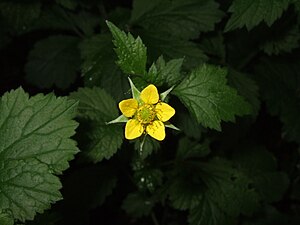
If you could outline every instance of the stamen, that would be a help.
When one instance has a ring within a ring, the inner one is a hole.
[[[154,108],[154,106],[148,104],[144,104],[139,107],[137,111],[137,115],[136,115],[139,122],[143,124],[147,124],[151,123],[154,119],[156,115]]]

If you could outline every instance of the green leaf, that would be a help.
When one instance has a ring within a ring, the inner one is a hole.
[[[212,128],[221,131],[221,120],[226,121],[235,121],[235,115],[244,115],[250,113],[250,105],[246,102],[237,94],[236,90],[227,86],[226,82],[227,82],[226,78],[227,70],[211,65],[205,64],[204,65],[192,71],[190,75],[179,84],[172,93],[176,95],[188,109],[193,116],[197,119],[198,123],[200,123],[205,127]]]
[[[107,21],[107,25],[112,33],[114,39],[113,42],[115,46],[115,51],[119,59],[117,63],[121,69],[124,73],[129,74],[142,75],[146,73],[147,51],[145,46],[139,36],[134,40],[134,38],[129,32],[127,36],[124,31],[122,31],[112,23]]]
[[[204,32],[213,30],[216,23],[220,21],[223,15],[222,11],[218,10],[219,4],[212,0],[156,0],[152,1],[142,0],[135,0],[133,3],[133,7],[131,21],[132,24],[140,25],[147,30],[153,30],[160,34],[165,33],[166,35],[170,35],[185,39],[197,38],[200,32]]]
[[[112,97],[104,90],[98,87],[94,87],[92,88],[79,88],[77,92],[71,93],[70,97],[74,99],[79,100],[78,113],[79,117],[99,122],[103,124],[110,121],[118,116],[118,110],[116,106],[116,103]]]
[[[57,30],[65,31],[74,32],[81,37],[86,36],[90,36],[94,34],[94,30],[97,25],[100,25],[100,21],[98,15],[92,13],[84,10],[81,10],[75,13],[63,8],[56,4],[51,7],[43,8],[41,15],[38,20],[35,20],[33,24],[30,28],[30,30],[44,30],[46,29],[58,31]]]
[[[26,72],[26,79],[31,83],[41,88],[50,88],[54,85],[58,87],[63,89],[67,88],[75,81],[80,62],[79,52],[77,46],[80,39],[72,36],[60,35],[58,36],[52,36],[46,39],[39,41],[29,55],[25,70]]]
[[[280,119],[283,124],[283,137],[290,141],[294,141],[299,143],[300,127],[299,116],[300,110],[300,102],[299,89],[300,85],[299,81],[300,71],[299,63],[296,61],[290,60],[290,62],[283,62],[278,58],[273,58],[269,59],[263,59],[260,64],[256,68],[256,74],[255,78],[260,86],[261,94],[267,105],[269,112],[273,115],[278,115]]]
[[[276,171],[277,167],[275,158],[272,154],[261,147],[248,147],[241,151],[238,151],[234,156],[234,160],[237,164],[249,177],[253,182],[254,187],[261,196],[264,201],[272,203],[280,200],[287,189],[289,185],[289,179],[285,173]]]
[[[41,10],[41,3],[39,2],[26,2],[6,1],[1,1],[0,4],[0,15],[3,16],[8,23],[10,25],[14,28],[17,33],[21,33],[27,30],[30,25],[39,17]]]
[[[66,11],[61,7],[57,5],[53,5],[51,8],[51,6],[44,8],[43,9],[40,16],[38,20],[34,21],[34,22],[31,28],[33,30],[47,29],[54,30],[66,30],[71,31],[74,29],[68,20],[66,13]]]
[[[63,14],[64,17],[68,22],[72,28],[79,36],[84,36],[80,33],[82,33],[86,36],[90,36],[94,34],[94,30],[96,26],[100,24],[100,21],[98,15],[85,11],[81,11],[78,13],[69,13],[67,12]]]
[[[91,87],[94,86],[99,86],[104,89],[114,97],[118,101],[123,100],[125,96],[129,97],[129,86],[128,81],[116,64],[116,57],[113,50],[113,45],[111,41],[111,35],[107,34],[100,34],[84,40],[80,45],[80,48],[83,61],[82,68],[82,73],[84,77],[85,82],[85,86]]]
[[[180,129],[184,132],[187,137],[192,138],[198,140],[202,137],[202,134],[204,130],[204,128],[199,125],[194,117],[187,113],[183,113],[179,112],[180,113],[177,113],[178,122],[176,123]]]
[[[86,134],[90,140],[88,145],[84,152],[86,157],[91,160],[95,163],[100,161],[104,159],[108,159],[114,155],[120,147],[122,143],[123,139],[123,132],[121,126],[110,124],[107,125],[105,124],[118,116],[118,111],[116,107],[116,104],[112,97],[106,93],[103,89],[96,87],[92,88],[81,88],[76,92],[72,93],[70,97],[79,100],[78,112],[78,116],[82,118],[88,119],[92,124],[92,126]]]
[[[251,182],[246,175],[233,167],[232,163],[226,160],[218,158],[215,158],[205,163],[194,160],[186,160],[183,162],[178,162],[176,169],[175,176],[171,179],[169,191],[170,198],[175,208],[182,209],[190,209],[190,213],[189,220],[191,224],[206,225],[206,224],[219,225],[232,224],[237,216],[241,214],[248,214],[254,211],[259,205],[259,196],[251,186],[250,188]]]
[[[1,100],[0,109],[1,116],[0,121],[0,164],[2,165],[0,171],[0,211],[9,210],[12,214],[13,218],[23,221],[27,219],[31,221],[37,212],[41,213],[46,209],[50,207],[50,204],[61,199],[61,195],[59,191],[61,184],[58,178],[53,174],[60,174],[69,166],[68,161],[74,158],[74,154],[78,152],[75,141],[69,138],[74,135],[77,124],[72,118],[74,117],[77,103],[64,97],[60,97],[56,98],[53,94],[45,95],[40,94],[30,98],[20,87],[19,89],[4,94]]]
[[[97,124],[99,125],[95,125],[95,128],[92,128],[90,132],[88,132],[87,136],[89,137],[90,141],[89,145],[84,153],[86,157],[95,163],[102,161],[104,159],[110,159],[117,151],[120,148],[124,138],[123,130],[121,126],[112,124],[107,125],[103,125]]]
[[[282,13],[286,10],[291,0],[234,0],[228,11],[232,13],[230,18],[225,27],[225,31],[229,31],[246,26],[247,30],[250,30],[261,22],[263,21],[267,23],[268,26],[271,26],[277,19],[281,17]]]
[[[213,36],[209,36],[203,39],[200,44],[201,49],[208,55],[211,56],[215,56],[219,58],[217,59],[224,63],[226,56],[226,50],[228,49],[225,49],[224,38],[222,34],[220,33],[217,34]],[[217,63],[220,63],[220,61],[217,61]]]
[[[206,156],[210,153],[210,149],[209,144],[210,144],[207,140],[203,143],[200,144],[200,143],[193,141],[185,137],[179,140],[178,148],[176,156],[179,159],[184,160],[190,158],[197,158]]]
[[[6,213],[0,212],[0,224],[7,225],[14,225],[14,220],[10,215]]]
[[[256,116],[258,113],[260,106],[260,100],[258,99],[259,95],[259,90],[258,86],[255,81],[245,74],[235,70],[231,69],[230,68],[228,75],[228,84],[236,89],[237,89],[239,95],[243,96],[251,105],[252,110],[251,111],[252,115]]]
[[[203,197],[202,195],[204,190],[203,189],[204,185],[199,177],[199,174],[192,173],[192,170],[184,167],[179,164],[177,169],[178,171],[175,177],[172,178],[168,189],[168,195],[173,207],[177,209],[182,210],[190,209],[195,207],[199,204]],[[188,176],[186,175],[189,174]]]
[[[184,58],[177,59],[173,59],[169,61],[168,60],[167,64],[162,56],[160,57],[159,57],[155,64],[153,64],[156,69],[156,71],[151,71],[151,67],[148,74],[152,83],[157,84],[157,86],[159,86],[163,83],[165,83],[169,85],[167,86],[171,86],[175,84],[184,77],[182,77],[181,73],[180,73]]]
[[[249,214],[254,211],[255,211],[258,206],[259,202],[259,196],[251,186],[251,180],[244,174],[237,170],[233,168],[230,162],[217,158],[207,163],[202,164],[202,175],[201,177],[206,186],[208,187],[205,194],[206,198],[210,199],[210,204],[214,204],[215,206],[220,208],[220,210],[230,217],[235,217],[241,213],[245,214]]]
[[[147,215],[149,215],[153,207],[153,201],[151,201],[151,199],[144,194],[139,192],[135,192],[127,195],[123,202],[122,207],[126,212],[128,214],[134,217],[138,217],[137,218]]]
[[[190,70],[201,64],[206,61],[208,58],[199,47],[196,43],[179,39],[172,36],[164,36],[152,31],[146,30],[139,30],[139,34],[142,38],[146,46],[148,46],[148,56],[151,60],[148,61],[154,61],[162,55],[168,60],[184,58],[184,65],[185,69]]]
[[[300,34],[299,29],[297,26],[293,26],[285,32],[283,32],[278,35],[274,35],[272,40],[270,40],[263,45],[262,47],[265,53],[269,55],[278,55],[282,53],[289,53],[293,50],[299,47]]]
[[[163,84],[167,84],[168,86],[172,86],[180,81],[183,77],[180,72],[184,60],[183,58],[179,59],[175,59],[171,60],[166,63],[163,57],[164,56],[160,56],[156,62],[152,64],[152,65],[149,69],[148,73],[147,73],[143,76],[139,76],[134,78],[135,83],[137,83],[139,87],[145,87],[150,83],[151,83],[159,87],[163,85]]]
[[[234,218],[225,215],[225,213],[220,210],[218,206],[212,204],[209,198],[204,197],[200,203],[197,207],[195,207],[191,210],[189,215],[188,220],[191,225],[235,225],[236,223],[234,219]]]

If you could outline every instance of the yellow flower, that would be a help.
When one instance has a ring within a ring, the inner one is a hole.
[[[166,103],[160,101],[158,92],[156,87],[152,84],[151,84],[141,91],[138,101],[133,98],[124,100],[119,103],[119,107],[121,111],[124,116],[130,118],[127,122],[125,128],[125,138],[131,140],[140,137],[143,133],[147,133],[152,137],[160,141],[165,138],[165,126],[164,122],[168,121],[175,113],[175,109],[170,106]]]

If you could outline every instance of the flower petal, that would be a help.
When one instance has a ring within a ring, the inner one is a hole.
[[[127,99],[125,100],[124,100],[119,103],[119,107],[123,115],[125,115],[127,117],[132,117],[134,115],[138,108],[138,104],[137,100],[133,99]]]
[[[146,132],[152,137],[160,141],[162,141],[165,137],[165,128],[164,124],[160,121],[157,120],[155,121],[151,124],[149,124],[146,128]]]
[[[175,111],[176,110],[169,105],[165,103],[161,102],[157,104],[155,109],[157,117],[158,117],[158,119],[164,122],[168,121],[173,115],[174,117]]]
[[[143,102],[147,104],[156,104],[158,102],[159,98],[159,96],[157,88],[152,84],[149,85],[145,88],[142,90],[140,97]]]
[[[132,119],[126,123],[125,130],[125,138],[131,140],[137,138],[141,136],[144,130],[144,128],[141,123],[138,120]]]

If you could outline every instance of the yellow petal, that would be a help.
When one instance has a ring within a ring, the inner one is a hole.
[[[126,123],[125,130],[125,138],[131,140],[137,138],[141,136],[144,130],[144,128],[141,123],[138,120],[132,119]]]
[[[162,102],[157,104],[155,109],[157,117],[158,117],[158,119],[164,122],[168,121],[173,115],[174,117],[175,111],[176,110],[169,105],[165,103]]]
[[[140,97],[143,102],[147,104],[156,104],[158,102],[159,98],[158,90],[157,89],[154,85],[151,84],[146,87],[146,88],[142,90]]]
[[[160,121],[157,120],[155,121],[151,124],[148,125],[146,129],[146,132],[152,137],[160,141],[162,141],[165,137],[165,128],[164,124]]]
[[[124,100],[119,103],[119,107],[123,115],[125,115],[127,117],[132,117],[134,115],[138,108],[138,104],[137,100],[133,99],[127,99],[125,100]]]

